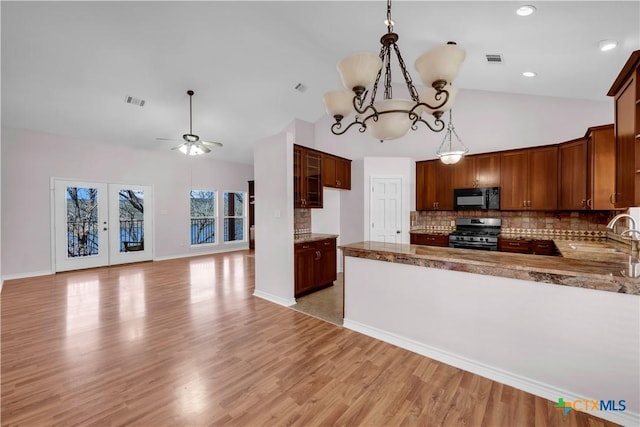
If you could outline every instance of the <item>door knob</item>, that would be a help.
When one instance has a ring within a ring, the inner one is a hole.
[[[107,231],[107,227],[105,227],[104,226],[103,231]]]
[[[399,230],[397,230],[396,233],[399,234],[402,232]]]

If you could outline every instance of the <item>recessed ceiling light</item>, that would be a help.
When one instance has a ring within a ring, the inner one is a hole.
[[[530,71],[526,71],[522,73],[523,76],[528,77],[533,77],[537,76],[537,73],[535,72]]]
[[[520,16],[528,16],[532,14],[536,11],[536,7],[531,5],[522,5],[516,10],[516,14]]]
[[[608,51],[613,49],[617,47],[617,41],[613,40],[603,40],[599,42],[599,47],[600,51]]]

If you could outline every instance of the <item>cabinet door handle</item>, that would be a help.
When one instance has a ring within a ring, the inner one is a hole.
[[[588,208],[592,208],[592,199],[590,198],[588,199],[587,199],[586,203]]]
[[[316,251],[316,260],[319,260],[321,257],[321,253],[320,251]]]
[[[516,242],[509,242],[509,246],[513,246],[518,247],[520,246],[520,244]]]
[[[339,188],[341,185],[341,184],[340,180],[338,180],[337,179],[336,184]]]
[[[526,207],[526,201],[523,201],[522,204],[523,207]]]
[[[581,207],[585,207],[586,205],[586,201],[587,200],[583,199],[581,201]]]
[[[310,245],[303,245],[302,247],[303,249],[307,249],[310,248]]]

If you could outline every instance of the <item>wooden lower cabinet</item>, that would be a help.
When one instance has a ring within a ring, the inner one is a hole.
[[[557,248],[552,240],[539,240],[535,239],[531,240],[523,239],[507,239],[499,238],[499,251],[502,252],[521,253],[525,254],[546,255],[557,255]]]
[[[499,239],[499,251],[502,252],[520,253],[531,254],[531,244],[529,240],[523,240]]]
[[[294,292],[295,298],[331,285],[337,278],[337,265],[336,258],[337,254],[336,245],[336,238],[310,242],[298,243],[294,245],[294,278]]]
[[[437,234],[411,233],[410,234],[410,244],[425,245],[443,247],[449,247],[449,235]]]
[[[557,255],[557,248],[553,240],[533,240],[531,243],[531,249],[533,254],[538,255],[550,255],[552,256]]]

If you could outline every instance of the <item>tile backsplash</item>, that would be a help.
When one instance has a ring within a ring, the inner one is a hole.
[[[311,233],[312,226],[311,221],[311,209],[294,209],[294,234],[306,234]]]
[[[453,231],[455,227],[455,219],[466,217],[489,217],[502,219],[502,232],[524,234],[528,233],[545,234],[572,234],[599,235],[606,236],[606,226],[609,221],[617,213],[613,211],[577,211],[571,212],[513,211],[413,211],[410,217],[411,229],[425,229],[437,231]]]

